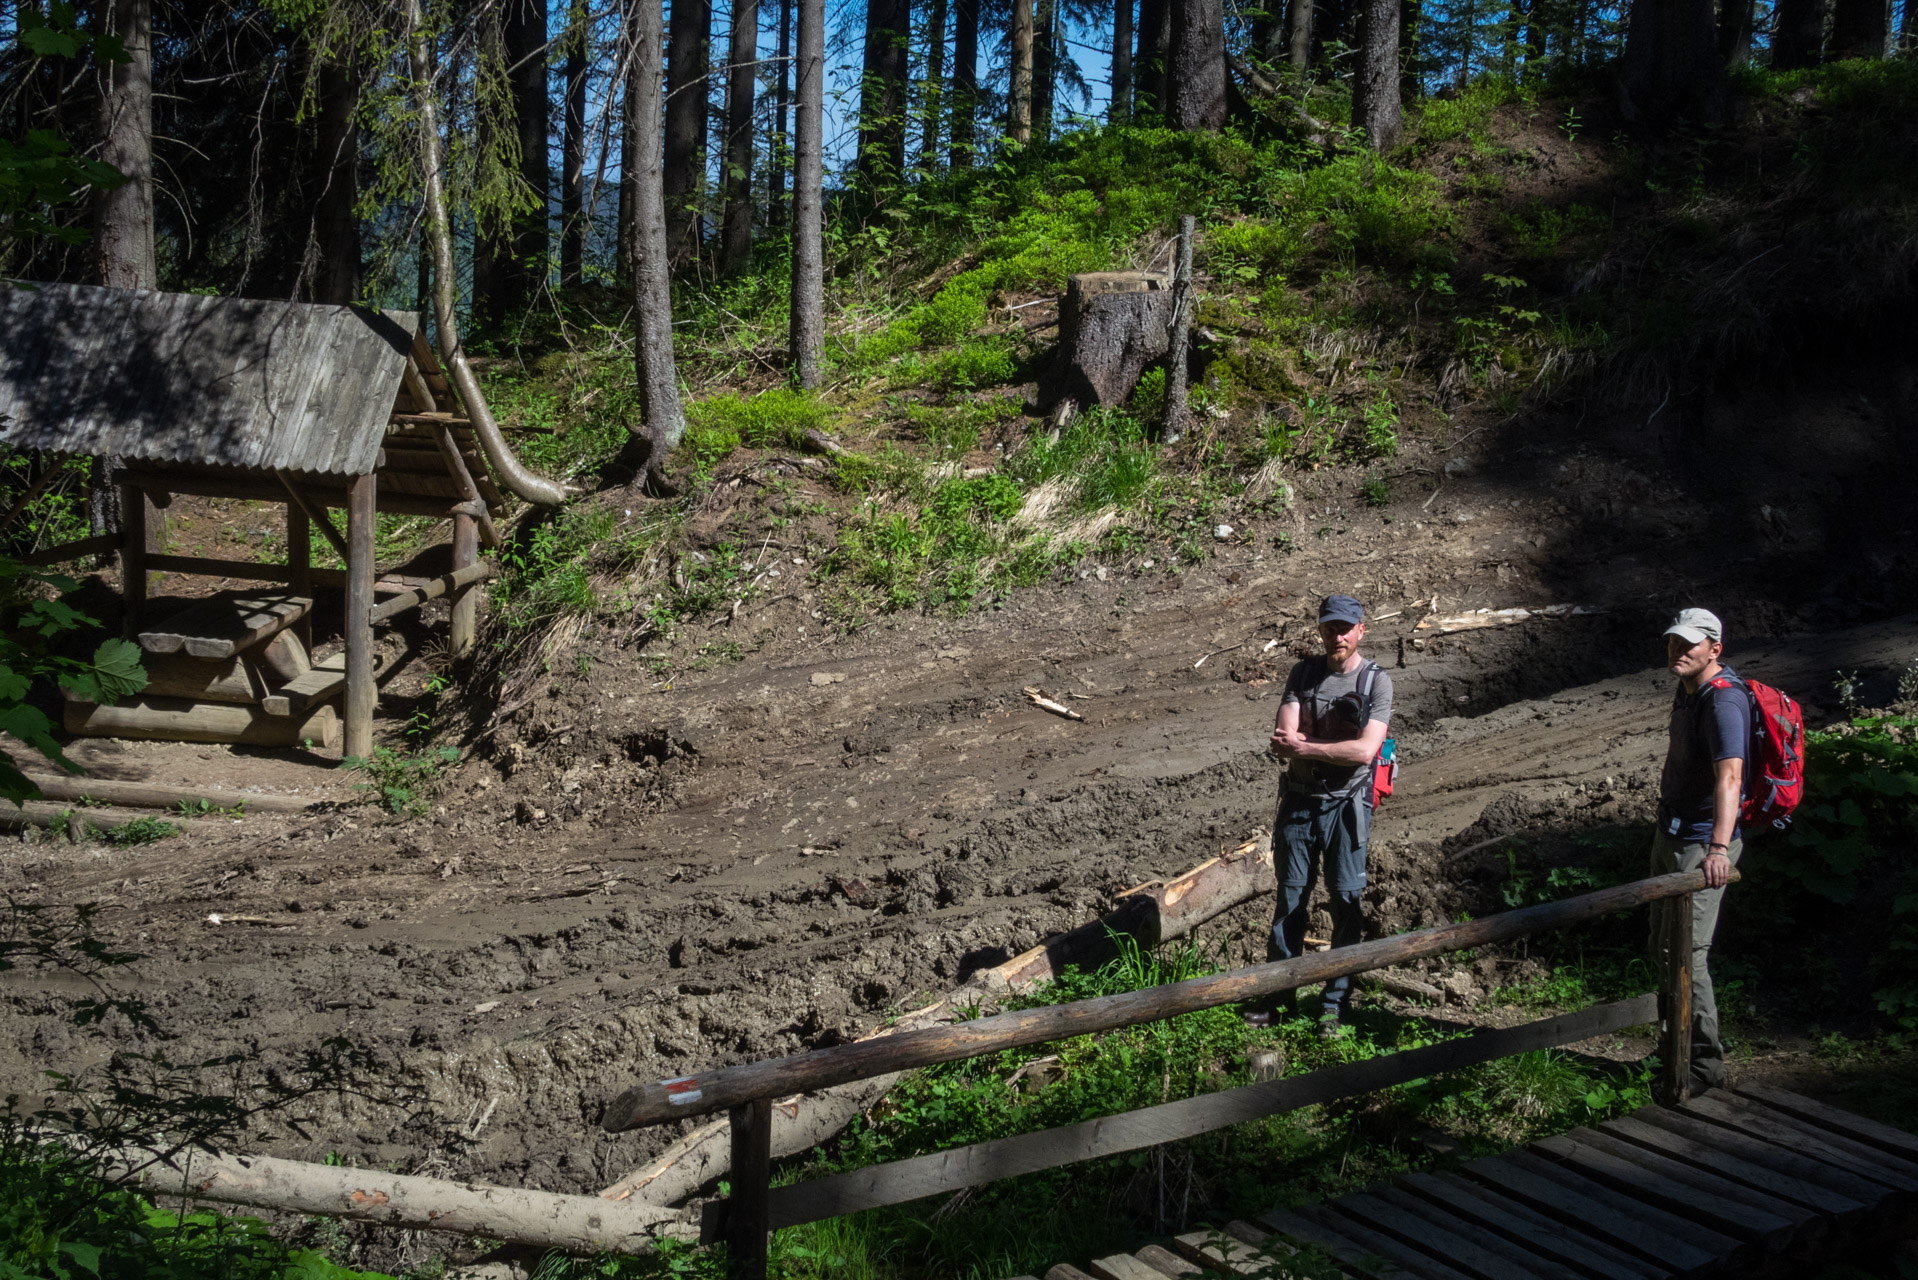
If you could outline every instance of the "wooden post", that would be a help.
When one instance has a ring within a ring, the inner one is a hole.
[[[731,1109],[731,1191],[726,1222],[726,1236],[729,1246],[728,1280],[766,1280],[768,1256],[768,1202],[770,1186],[771,1099],[759,1099]]]
[[[1664,1020],[1663,1041],[1660,1048],[1662,1071],[1659,1090],[1660,1101],[1667,1106],[1679,1105],[1689,1098],[1693,1012],[1692,1007],[1693,895],[1689,893],[1663,901],[1661,906],[1666,915],[1660,943],[1664,952],[1660,999]]]
[[[373,658],[372,610],[374,602],[374,542],[376,507],[376,476],[370,473],[352,478],[348,495],[348,551],[345,624],[347,664],[344,753],[348,756],[367,757],[372,750],[372,723],[377,697]]]
[[[460,589],[453,597],[449,627],[449,652],[456,659],[467,654],[475,643],[478,596],[474,584]],[[478,541],[478,521],[471,515],[456,512],[453,516],[452,567],[455,572],[477,563]]]
[[[303,507],[289,498],[287,505],[286,533],[288,548],[289,583],[292,594],[312,599],[314,588],[312,569],[310,521]],[[308,610],[295,625],[296,634],[310,654],[313,646],[312,610]]]
[[[1189,337],[1193,311],[1192,260],[1195,220],[1192,215],[1183,215],[1180,220],[1174,284],[1174,312],[1166,379],[1165,419],[1162,437],[1165,444],[1175,443],[1183,436],[1188,408],[1188,359]]]
[[[148,586],[146,513],[147,503],[144,490],[124,483],[121,487],[122,535],[121,561],[124,614],[123,630],[126,639],[134,639],[144,626]]]

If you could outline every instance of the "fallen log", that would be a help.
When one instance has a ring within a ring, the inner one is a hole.
[[[81,823],[107,831],[133,821],[157,817],[152,811],[98,806],[84,807],[45,801],[29,801],[15,809],[0,804],[0,832],[18,833],[30,827],[54,827]],[[181,815],[170,815],[176,821],[181,820]]]
[[[65,707],[65,730],[77,736],[111,737],[292,747],[308,741],[326,748],[338,747],[341,734],[339,717],[331,706],[322,706],[302,719],[270,716],[260,707],[218,703],[199,703],[178,699],[137,697],[114,707],[69,701]]]
[[[202,659],[181,653],[146,655],[142,664],[147,676],[146,694],[244,705],[256,702],[266,693],[266,688],[249,669],[247,655],[222,659]]]
[[[966,985],[934,1004],[905,1015],[863,1039],[884,1038],[949,1020],[957,1007],[988,997],[1016,993],[1057,978],[1067,966],[1100,964],[1116,953],[1113,934],[1128,935],[1147,947],[1186,936],[1224,911],[1269,891],[1275,886],[1269,837],[1260,837],[1166,882],[1151,881],[1123,892],[1113,912],[973,976]],[[703,1125],[599,1193],[608,1200],[636,1199],[665,1207],[689,1198],[730,1172],[730,1124],[724,1117]],[[883,1098],[903,1073],[891,1073],[775,1101],[770,1145],[775,1159],[798,1154],[830,1139]]]
[[[26,775],[37,785],[45,799],[75,801],[87,799],[160,809],[173,809],[182,804],[220,809],[281,813],[302,813],[315,801],[290,796],[178,786],[167,786],[96,778],[55,776],[30,772]]]
[[[696,1239],[697,1227],[687,1214],[638,1201],[617,1205],[595,1196],[569,1195],[334,1166],[271,1157],[180,1152],[169,1164],[146,1152],[127,1152],[108,1172],[157,1196],[189,1196],[214,1202],[348,1219],[390,1227],[447,1232],[581,1254],[649,1252],[660,1236]]]

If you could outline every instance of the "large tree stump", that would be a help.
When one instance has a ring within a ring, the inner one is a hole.
[[[1060,313],[1060,341],[1051,370],[1041,389],[1041,408],[1047,411],[1069,399],[1080,407],[1119,405],[1131,393],[1147,365],[1168,355],[1174,302],[1170,275],[1141,272],[1083,273],[1070,277]]]

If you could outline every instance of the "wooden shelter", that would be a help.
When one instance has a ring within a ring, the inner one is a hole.
[[[449,649],[463,654],[474,641],[477,601],[471,589],[495,570],[479,549],[496,547],[505,504],[414,313],[67,285],[0,285],[0,443],[53,455],[112,459],[124,529],[35,553],[29,561],[44,564],[118,550],[123,570],[126,633],[144,647],[150,680],[148,692],[115,708],[69,704],[66,727],[75,733],[269,744],[341,741],[349,756],[369,753],[376,696],[373,625],[440,595],[452,597]],[[181,494],[265,501],[285,506],[285,564],[171,555],[150,541],[151,513]],[[375,519],[380,511],[449,518],[453,524],[451,572],[428,578],[379,575],[374,559]],[[218,592],[165,619],[148,619],[148,575],[154,570],[258,581],[261,589]],[[345,654],[316,667],[311,664],[311,615],[316,585],[345,587]],[[340,555],[344,571],[312,565],[313,530]],[[334,523],[333,510],[345,510],[344,532]]]

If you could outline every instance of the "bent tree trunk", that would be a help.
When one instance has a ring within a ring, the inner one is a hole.
[[[506,443],[472,371],[460,341],[455,306],[456,270],[442,182],[441,156],[430,50],[431,38],[424,29],[419,0],[404,0],[403,14],[416,102],[421,160],[425,231],[433,251],[433,289],[437,344],[449,378],[493,471],[504,487],[534,506],[559,506],[565,501],[566,488],[526,470]]]
[[[636,132],[634,149],[636,170],[634,246],[635,258],[636,373],[643,419],[634,436],[638,454],[636,482],[655,492],[666,489],[663,471],[665,457],[684,435],[685,421],[678,390],[671,321],[670,277],[671,265],[663,166],[662,133],[663,16],[661,0],[635,0],[632,17]]]
[[[824,0],[797,0],[798,8],[795,75],[795,150],[793,207],[794,223],[789,327],[790,357],[794,379],[800,388],[810,390],[819,386],[819,365],[823,344],[823,270],[822,215]]]

